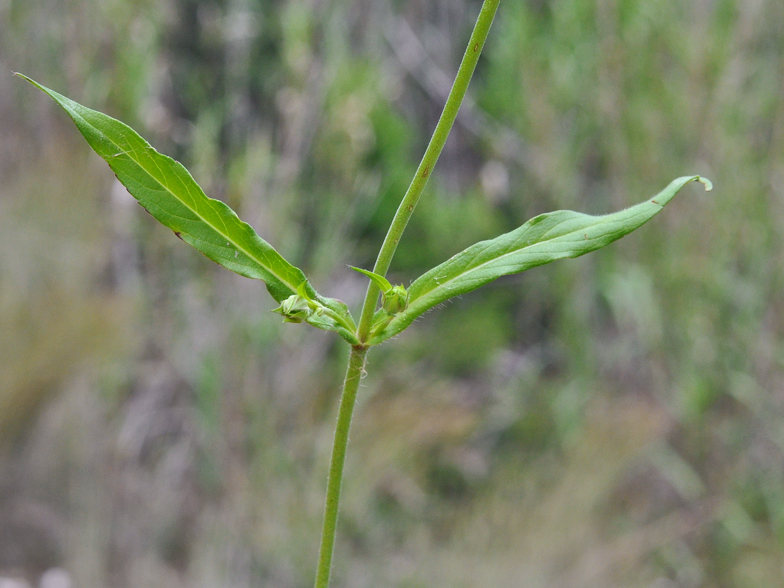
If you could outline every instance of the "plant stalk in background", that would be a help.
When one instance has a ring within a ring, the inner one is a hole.
[[[569,211],[558,211],[537,216],[511,232],[473,245],[414,280],[408,288],[390,283],[385,277],[399,242],[440,155],[459,110],[501,0],[484,0],[482,7],[450,93],[431,140],[414,177],[395,214],[372,271],[354,268],[370,279],[358,324],[344,302],[319,295],[302,271],[288,262],[223,202],[208,198],[183,165],[156,151],[130,127],[106,115],[83,106],[21,75],[63,107],[94,151],[107,162],[119,180],[147,211],[182,239],[219,264],[243,276],[262,280],[279,307],[274,310],[287,322],[302,323],[339,334],[351,347],[338,415],[328,479],[323,527],[314,588],[329,587],[344,466],[353,410],[368,350],[403,331],[419,316],[448,299],[473,290],[501,276],[513,274],[560,259],[576,257],[605,246],[640,227],[658,213],[687,182],[700,181],[710,190],[710,180],[695,175],[678,178],[654,197],[625,210],[602,216],[591,216]]]

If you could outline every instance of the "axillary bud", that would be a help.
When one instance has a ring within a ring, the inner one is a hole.
[[[390,314],[396,314],[406,309],[409,302],[409,294],[405,287],[400,285],[394,287],[383,293],[382,307]]]
[[[323,306],[318,302],[313,300],[308,296],[303,282],[298,289],[299,294],[293,294],[283,301],[280,306],[272,311],[283,316],[285,322],[296,323],[300,323],[306,320],[312,313],[319,314],[323,311]]]
[[[310,308],[307,300],[296,294],[290,296],[281,303],[281,306],[271,311],[283,316],[284,322],[296,323],[300,323],[307,319],[312,311]]]

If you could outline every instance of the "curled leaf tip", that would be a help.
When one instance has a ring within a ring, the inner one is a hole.
[[[712,191],[713,187],[713,185],[711,181],[707,178],[700,176],[699,176],[695,179],[704,185],[706,193],[708,191]]]

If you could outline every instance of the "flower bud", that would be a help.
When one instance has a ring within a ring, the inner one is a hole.
[[[383,293],[383,307],[388,313],[393,315],[403,311],[407,308],[409,300],[409,294],[405,287],[399,285],[394,287]]]
[[[290,296],[282,302],[281,306],[271,311],[284,316],[284,322],[301,323],[309,317],[312,311],[308,300],[296,294]]]

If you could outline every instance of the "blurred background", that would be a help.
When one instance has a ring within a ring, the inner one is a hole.
[[[678,176],[699,173],[715,181],[714,193],[692,184],[651,223],[605,250],[500,280],[425,316],[400,337],[371,352],[352,430],[334,572],[335,587],[549,587],[784,587],[784,2],[770,0],[519,0],[502,2],[466,104],[394,261],[391,278],[405,284],[467,245],[514,228],[537,213],[564,208],[595,214],[613,211],[650,197]],[[137,206],[59,108],[11,72],[20,71],[85,104],[128,122],[160,150],[184,162],[209,195],[225,201],[307,275],[322,294],[342,298],[356,310],[367,283],[346,264],[368,268],[433,129],[481,3],[469,0],[0,0],[0,576],[43,588],[311,587],[313,581],[329,454],[347,348],[338,337],[301,325],[282,324],[262,283],[234,276],[182,243]]]

